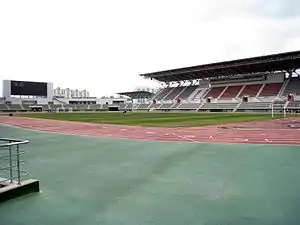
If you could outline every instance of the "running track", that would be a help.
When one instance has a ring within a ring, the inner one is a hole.
[[[142,140],[188,142],[206,142],[229,143],[260,144],[277,144],[300,145],[300,118],[289,118],[260,122],[250,122],[246,123],[212,126],[193,128],[162,128],[131,126],[126,126],[102,124],[98,124],[75,122],[41,119],[16,117],[0,116],[0,124],[2,124],[40,131],[64,134],[68,134],[97,137],[135,139]]]

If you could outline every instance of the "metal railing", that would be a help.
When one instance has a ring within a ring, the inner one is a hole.
[[[29,141],[27,140],[14,139],[4,138],[0,138],[0,177],[4,176],[4,177],[0,179],[0,185],[5,183],[8,182],[12,183],[16,182],[19,186],[21,183],[21,177],[28,174],[28,172],[23,170],[21,170],[21,163],[25,163],[20,158],[20,156],[24,154],[25,152],[20,150],[20,145],[29,143]]]

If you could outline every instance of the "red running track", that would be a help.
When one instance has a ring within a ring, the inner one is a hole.
[[[251,122],[236,124],[223,125],[192,128],[160,128],[152,127],[130,126],[86,123],[41,119],[16,117],[0,116],[0,123],[12,126],[40,131],[64,134],[68,134],[97,137],[116,138],[161,141],[184,142],[206,142],[229,143],[258,144],[277,144],[300,145],[300,118],[290,118],[278,119],[269,121]]]

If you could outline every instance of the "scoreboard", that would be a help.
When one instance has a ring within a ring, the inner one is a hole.
[[[47,96],[47,83],[41,82],[35,82],[21,81],[11,80],[10,88],[11,90],[11,95],[15,95],[32,96]]]
[[[49,82],[36,82],[30,81],[10,80],[3,80],[2,84],[2,96],[6,98],[15,97],[13,98],[24,97],[30,97],[28,96],[35,97],[44,99],[47,98],[52,99],[53,97],[53,83]]]

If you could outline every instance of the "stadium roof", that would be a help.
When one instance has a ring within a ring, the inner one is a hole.
[[[296,51],[292,52],[289,52],[277,54],[248,58],[221,62],[201,65],[190,67],[168,70],[157,72],[142,74],[139,75],[147,78],[154,79],[163,82],[168,82],[190,80],[202,79],[207,78],[215,78],[223,76],[232,76],[242,74],[249,74],[269,72],[280,71],[292,71],[300,68],[300,51]]]
[[[116,94],[127,96],[131,98],[132,99],[138,99],[149,98],[153,97],[154,94],[150,92],[144,91],[134,91],[132,92],[124,92],[118,93]]]

